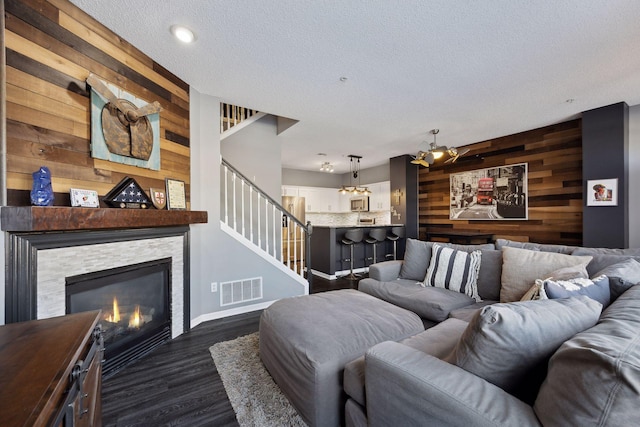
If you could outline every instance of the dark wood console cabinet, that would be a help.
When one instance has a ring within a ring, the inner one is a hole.
[[[58,427],[101,426],[101,365],[103,354],[103,343],[99,324],[100,310],[40,320],[35,320],[0,326],[0,423],[4,426],[53,426]]]

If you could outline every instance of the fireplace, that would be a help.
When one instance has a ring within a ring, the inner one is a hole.
[[[171,257],[65,277],[66,314],[102,309],[102,326],[105,349],[103,372],[106,378],[128,364],[138,359],[171,337]]]

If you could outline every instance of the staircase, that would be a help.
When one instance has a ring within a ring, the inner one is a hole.
[[[267,114],[250,109],[225,103],[220,103],[220,127],[221,139],[223,139],[238,131],[266,115]]]
[[[311,287],[312,279],[310,264],[310,238],[313,229],[310,223],[304,224],[291,214],[277,201],[272,198],[225,160],[221,158],[221,228],[228,234],[302,284]]]

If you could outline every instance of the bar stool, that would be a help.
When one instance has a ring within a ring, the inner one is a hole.
[[[405,236],[405,228],[403,227],[392,227],[390,233],[385,238],[393,242],[393,259],[396,260],[397,258],[397,241]]]
[[[377,243],[384,241],[386,238],[386,233],[385,229],[381,228],[375,228],[369,232],[369,236],[365,240],[365,242],[373,245],[373,264],[377,263],[377,255],[376,251]]]
[[[349,229],[345,234],[341,241],[344,245],[348,245],[350,248],[350,259],[349,257],[350,265],[350,274],[341,277],[347,277],[352,280],[361,277],[358,275],[354,274],[353,270],[354,264],[354,245],[360,243],[363,239],[364,234],[362,229]]]

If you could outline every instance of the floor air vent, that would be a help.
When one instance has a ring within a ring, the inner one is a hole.
[[[262,277],[255,277],[257,278],[252,278],[235,281],[223,282],[220,284],[221,288],[221,306],[225,306],[255,300],[262,299]]]

